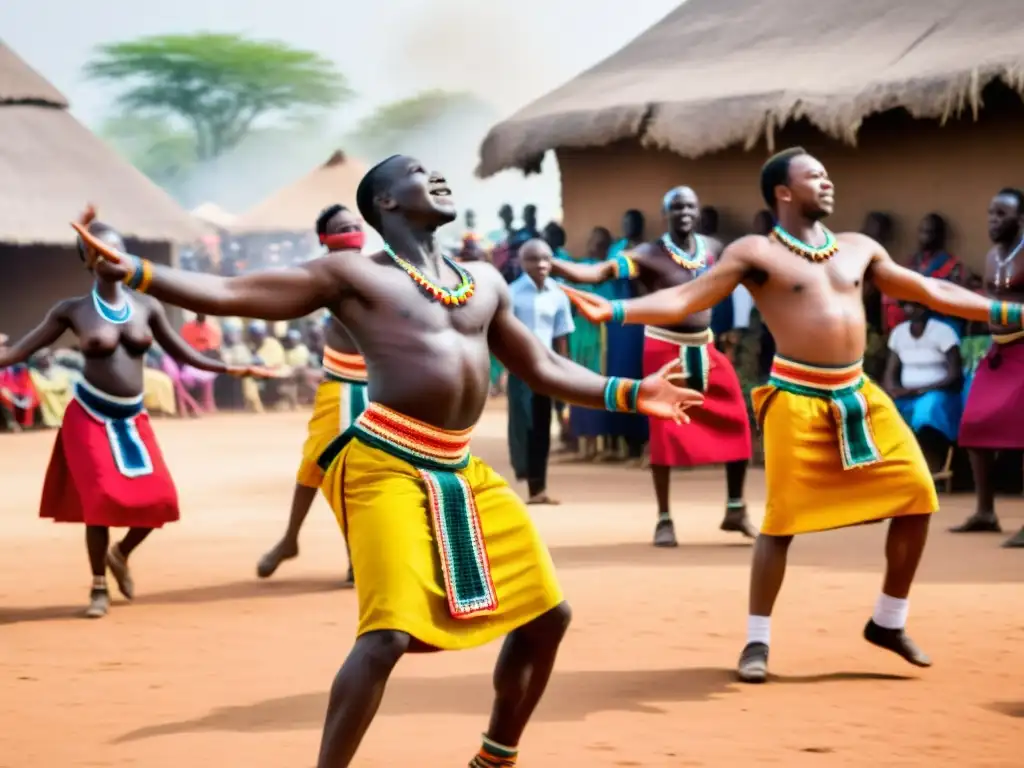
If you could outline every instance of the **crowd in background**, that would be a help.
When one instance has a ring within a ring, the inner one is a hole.
[[[310,402],[319,377],[324,334],[319,320],[275,324],[231,318],[219,320],[200,316],[185,322],[180,333],[196,350],[235,365],[260,364],[280,372],[277,378],[261,381],[220,376],[179,365],[155,345],[146,356],[145,404],[153,415],[199,416],[219,410],[263,411],[268,408],[292,408]],[[935,472],[948,467],[972,373],[992,342],[986,326],[932,315],[920,307],[904,306],[879,295],[869,284],[864,290],[869,329],[865,370],[888,390],[919,437]],[[525,205],[518,226],[512,206],[505,204],[498,213],[502,228],[485,234],[477,233],[475,212],[465,211],[463,238],[447,245],[451,256],[459,261],[488,260],[512,283],[523,273],[518,254],[523,244],[538,237],[548,243],[555,258],[597,264],[656,236],[638,210],[625,211],[618,237],[603,227],[594,227],[582,253],[569,253],[563,228],[556,221],[539,228],[536,206]],[[11,431],[34,427],[57,428],[85,362],[80,352],[73,348],[41,351],[26,364],[0,370],[0,429]],[[584,460],[643,462],[647,431],[645,418],[556,405],[561,435],[560,451]],[[185,269],[226,275],[301,262],[322,251],[312,237],[238,239],[212,236],[180,255]],[[712,327],[719,347],[734,363],[746,393],[766,380],[775,346],[746,289],[741,288],[713,311]],[[567,350],[574,361],[600,374],[637,377],[641,374],[642,327],[595,326],[577,314]],[[941,215],[932,212],[918,224],[918,250],[898,260],[921,273],[978,289],[981,281],[947,250],[947,223]],[[876,211],[867,216],[862,230],[886,246],[891,242],[893,223],[888,215]],[[575,286],[614,299],[632,296],[637,285],[624,278],[596,286]],[[717,210],[707,206],[701,212],[701,234],[721,238]],[[493,395],[505,394],[508,378],[499,361],[492,359],[491,384]],[[769,211],[757,213],[749,231],[765,235],[773,225]]]

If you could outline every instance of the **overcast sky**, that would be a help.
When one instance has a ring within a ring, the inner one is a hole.
[[[274,38],[329,56],[346,75],[361,99],[340,109],[338,124],[349,123],[377,105],[430,87],[474,91],[508,114],[612,53],[678,5],[680,0],[619,0],[605,3],[576,0],[192,0],[172,0],[164,4],[139,0],[0,0],[0,37],[66,95],[76,116],[94,128],[108,112],[114,94],[107,88],[85,81],[80,73],[96,44],[151,34],[230,30],[259,38]]]

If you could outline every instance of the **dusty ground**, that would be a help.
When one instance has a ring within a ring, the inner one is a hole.
[[[878,591],[884,529],[880,526],[807,537],[796,544],[774,627],[773,684],[741,688],[730,675],[744,639],[748,547],[717,531],[724,484],[715,470],[678,475],[674,510],[685,545],[672,552],[649,547],[653,513],[648,479],[641,471],[611,466],[554,468],[552,487],[568,504],[537,513],[576,614],[549,691],[523,744],[523,766],[858,766],[1020,766],[1024,745],[1024,611],[1021,606],[1024,554],[1000,549],[998,536],[954,537],[942,531],[970,508],[969,497],[946,499],[912,599],[911,628],[937,665],[920,672],[866,645],[858,636]],[[330,511],[319,500],[304,533],[302,555],[266,584],[254,578],[255,561],[283,529],[305,414],[225,417],[195,422],[158,422],[157,430],[182,495],[183,522],[153,536],[136,554],[137,604],[116,603],[106,621],[76,619],[90,586],[82,529],[37,520],[38,496],[53,434],[0,436],[0,761],[0,768],[83,768],[87,766],[302,768],[314,765],[327,689],[353,638],[355,594],[337,589],[347,561]],[[489,706],[491,668],[497,647],[464,653],[410,658],[401,664],[356,765],[463,766],[476,748]],[[488,414],[475,445],[478,454],[506,468],[501,413]],[[1008,528],[1022,524],[1024,503],[1006,499],[1000,505]],[[756,511],[762,499],[762,477],[752,473],[749,496]]]

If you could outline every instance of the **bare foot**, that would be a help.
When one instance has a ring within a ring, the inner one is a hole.
[[[106,556],[106,564],[114,577],[120,592],[127,600],[133,600],[134,596],[134,582],[126,559],[122,554],[118,545],[114,544],[109,550]]]
[[[560,501],[553,499],[545,492],[530,497],[526,503],[529,505],[560,505]]]
[[[298,557],[299,551],[297,543],[290,542],[283,539],[269,551],[258,561],[257,572],[259,578],[264,579],[268,578],[274,574],[283,561]]]
[[[729,532],[738,532],[747,538],[754,539],[757,537],[757,530],[752,524],[749,519],[745,505],[742,507],[727,509],[720,527],[721,530]]]
[[[950,528],[949,531],[953,533],[975,533],[979,532],[996,533],[1001,533],[1002,530],[995,512],[975,512],[960,525]]]

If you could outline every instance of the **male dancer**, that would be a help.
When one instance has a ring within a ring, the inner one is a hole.
[[[995,510],[993,473],[996,451],[1024,451],[1024,334],[1019,325],[1005,322],[1000,318],[990,324],[993,345],[979,365],[970,389],[960,428],[959,443],[968,449],[976,486],[977,509],[965,522],[951,530],[956,533],[983,532],[1002,532]],[[988,214],[989,235],[994,247],[987,253],[984,283],[988,296],[997,301],[1024,302],[1024,192],[1006,187],[989,203]],[[1005,542],[1003,546],[1015,548],[1024,547],[1024,526],[1022,530]]]
[[[716,349],[710,329],[711,311],[701,311],[672,324],[645,327],[644,350],[644,374],[657,370],[673,359],[679,359],[689,386],[705,393],[704,407],[694,412],[691,424],[681,425],[653,419],[650,424],[650,463],[659,515],[654,534],[654,545],[662,548],[678,546],[669,504],[671,468],[726,464],[727,505],[721,529],[754,538],[757,530],[750,524],[743,497],[745,475],[751,454],[751,438],[748,412],[737,375],[727,357]],[[578,284],[595,284],[618,278],[634,278],[649,292],[689,283],[705,272],[723,250],[720,241],[696,233],[700,212],[698,196],[690,187],[676,187],[663,197],[663,211],[668,231],[656,241],[645,243],[633,250],[620,252],[616,257],[600,264],[587,265],[555,260],[553,273]]]
[[[832,234],[820,222],[833,211],[834,187],[821,163],[798,147],[771,157],[762,169],[761,192],[778,220],[770,237],[747,236],[727,247],[713,268],[696,280],[634,300],[615,303],[567,287],[565,291],[589,320],[668,325],[714,306],[741,284],[748,286],[778,345],[769,384],[754,391],[752,397],[765,442],[767,496],[765,517],[755,548],[751,577],[748,642],[739,659],[740,680],[763,683],[767,675],[771,613],[783,579],[789,546],[794,535],[890,519],[886,548],[887,570],[876,610],[864,629],[865,639],[921,667],[932,663],[905,633],[909,592],[926,540],[930,516],[939,504],[922,451],[891,400],[861,373],[866,331],[861,282],[869,276],[883,293],[965,319],[998,321],[1003,327],[1021,328],[1021,304],[988,300],[949,282],[928,278],[897,265],[877,242],[857,233]]]
[[[640,411],[648,415],[681,420],[703,396],[667,383],[668,369],[641,381],[602,377],[547,350],[513,314],[507,285],[492,266],[478,262],[459,265],[441,255],[434,232],[457,216],[447,181],[411,157],[393,156],[368,171],[357,191],[360,214],[384,236],[386,250],[363,259],[326,257],[298,266],[226,279],[160,267],[113,250],[80,230],[107,270],[169,302],[211,314],[289,319],[327,307],[342,321],[365,356],[372,403],[353,427],[320,458],[327,473],[322,487],[349,541],[360,608],[358,639],[332,686],[318,768],[348,767],[380,703],[389,675],[403,654],[411,650],[469,648],[506,636],[494,675],[496,700],[480,752],[470,764],[477,768],[515,765],[519,739],[545,688],[570,617],[548,553],[519,498],[495,472],[468,453],[470,434],[488,399],[489,351],[536,392],[589,407]]]
[[[355,344],[343,326],[332,316],[325,323],[325,346],[323,358],[323,380],[317,389],[300,467],[298,471],[287,529],[282,539],[260,559],[257,569],[259,578],[270,578],[283,561],[298,556],[298,535],[323,479],[317,460],[329,443],[352,425],[367,405],[365,364]],[[343,253],[353,257],[361,253],[366,238],[360,220],[346,206],[335,204],[323,210],[314,225],[320,241],[334,255]],[[346,579],[348,585],[353,584],[353,570],[350,562]]]

